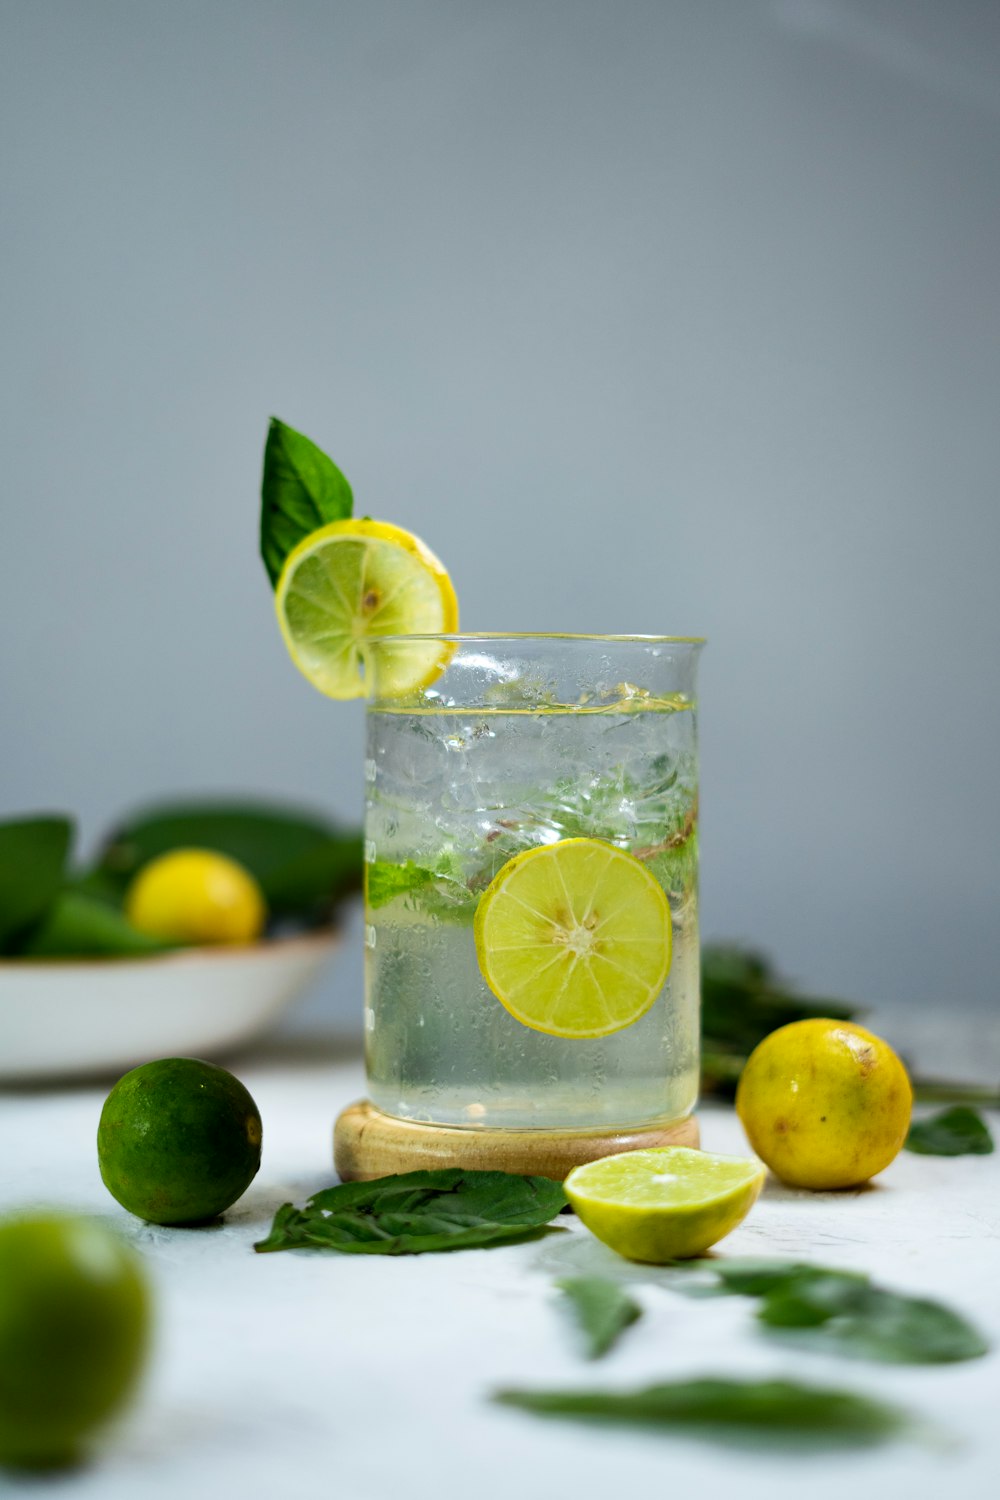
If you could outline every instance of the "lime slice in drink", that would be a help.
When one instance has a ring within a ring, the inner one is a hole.
[[[766,1176],[764,1165],[755,1159],[714,1155],[682,1147],[661,1147],[617,1154],[574,1168],[563,1185],[575,1213],[592,1233],[616,1252],[632,1260],[655,1263],[698,1256],[738,1226],[756,1201]]]
[[[419,538],[397,526],[367,518],[330,523],[306,536],[286,558],[275,592],[276,611],[284,640],[297,667],[320,692],[338,700],[366,696],[369,643],[384,635],[450,633],[458,628],[458,605],[450,577],[441,562]],[[383,696],[399,696],[427,685],[441,673],[450,655],[438,642],[400,644],[398,651],[386,650],[380,656],[379,692]]]
[[[475,939],[480,968],[488,985],[507,1010],[525,1025],[545,1034],[567,1038],[597,1038],[626,1028],[646,1013],[659,995],[670,967],[672,940],[670,912],[666,896],[653,875],[633,855],[596,839],[574,838],[524,852],[507,861],[480,899],[475,918]]]

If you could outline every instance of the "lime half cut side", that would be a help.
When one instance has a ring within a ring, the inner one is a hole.
[[[633,1260],[655,1263],[698,1256],[738,1226],[756,1201],[767,1175],[764,1165],[756,1159],[714,1155],[683,1147],[661,1147],[617,1154],[574,1168],[564,1183],[566,1194],[578,1217],[595,1236],[621,1255]]]
[[[660,884],[638,859],[617,847],[596,839],[574,838],[524,852],[507,861],[480,899],[475,918],[475,942],[481,972],[496,997],[517,1020],[537,1031],[564,1038],[597,1038],[622,1030],[643,1016],[658,998],[671,965],[672,935],[669,905]]]
[[[275,604],[281,632],[294,663],[317,690],[334,699],[369,696],[371,671],[370,642],[382,636],[409,634],[449,634],[458,629],[458,604],[451,580],[442,563],[419,538],[399,527],[369,519],[336,521],[308,535],[287,557],[276,587]],[[387,646],[379,655],[378,695],[395,698],[417,690],[434,680],[446,666],[450,653],[440,642],[401,642],[397,650]]]

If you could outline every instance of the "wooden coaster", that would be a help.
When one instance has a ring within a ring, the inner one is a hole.
[[[364,1099],[349,1106],[338,1117],[334,1131],[334,1158],[337,1171],[343,1181],[364,1180],[421,1169],[463,1168],[545,1176],[560,1181],[577,1165],[619,1152],[671,1145],[699,1147],[699,1122],[693,1117],[666,1124],[623,1131],[585,1132],[495,1130],[451,1127],[402,1120],[385,1114]]]

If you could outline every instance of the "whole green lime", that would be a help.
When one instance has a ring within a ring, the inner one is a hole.
[[[22,1467],[58,1467],[78,1460],[87,1437],[122,1407],[135,1389],[149,1343],[150,1301],[144,1269],[136,1253],[100,1223],[76,1216],[47,1214],[12,1218],[0,1223],[0,1463]]]
[[[100,1172],[109,1191],[127,1210],[146,1220],[160,1225],[193,1224],[216,1218],[242,1195],[260,1167],[262,1133],[261,1118],[255,1102],[244,1086],[226,1069],[192,1058],[166,1058],[139,1066],[122,1077],[110,1092],[102,1110],[97,1138]]]

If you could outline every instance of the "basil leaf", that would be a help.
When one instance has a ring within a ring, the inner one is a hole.
[[[712,1271],[722,1284],[719,1290],[737,1295],[762,1296],[785,1287],[803,1277],[821,1276],[863,1285],[868,1285],[868,1278],[865,1274],[818,1268],[808,1263],[775,1259],[740,1258],[726,1259],[718,1258],[676,1263]]]
[[[312,911],[323,912],[344,895],[359,888],[361,883],[363,854],[363,839],[360,833],[330,835],[269,873],[260,883],[272,915],[305,916]]]
[[[847,1391],[810,1386],[784,1380],[747,1381],[705,1377],[653,1385],[631,1390],[501,1390],[493,1396],[497,1402],[543,1415],[634,1424],[657,1428],[727,1429],[731,1431],[779,1436],[795,1435],[832,1442],[875,1442],[898,1432],[906,1423],[900,1411],[867,1397]]]
[[[499,1172],[450,1170],[418,1171],[362,1182],[346,1183],[314,1194],[301,1211],[288,1204],[279,1209],[268,1237],[254,1246],[259,1253],[296,1248],[325,1248],[347,1253],[399,1255],[477,1247],[524,1237],[544,1227],[567,1203],[561,1184],[542,1177],[525,1177]]]
[[[571,1310],[586,1340],[588,1357],[597,1358],[607,1352],[623,1331],[641,1316],[642,1308],[615,1281],[599,1277],[572,1277],[559,1280],[556,1285],[565,1294],[566,1304]]]
[[[344,475],[328,456],[309,439],[276,418],[272,417],[265,446],[261,495],[260,552],[272,586],[276,584],[286,557],[304,536],[329,523],[349,518],[353,508],[352,491]]]
[[[896,1363],[941,1363],[962,1361],[982,1356],[990,1348],[978,1330],[952,1309],[931,1299],[913,1298],[873,1285],[866,1275],[789,1261],[707,1259],[675,1264],[710,1270],[717,1275],[721,1292],[759,1297],[758,1319],[768,1330],[817,1350]]]
[[[124,889],[140,868],[150,860],[176,847],[198,847],[216,850],[240,862],[258,880],[273,915],[299,915],[360,885],[362,866],[361,835],[340,830],[331,821],[302,810],[264,803],[198,803],[165,804],[142,810],[116,831],[101,854],[96,873]]]
[[[63,880],[64,868],[73,832],[71,821],[63,817],[17,818],[0,824],[0,952],[10,951],[20,933],[39,919],[55,898]]]
[[[710,1064],[703,1071],[703,1088],[731,1098],[746,1057],[766,1035],[785,1024],[814,1016],[848,1020],[859,1014],[859,1008],[837,999],[799,995],[779,977],[769,959],[759,952],[734,944],[706,944],[701,951],[701,985],[703,1053]]]
[[[120,912],[105,900],[73,891],[65,891],[59,895],[37,927],[29,935],[19,951],[26,957],[140,957],[170,949],[173,945],[140,932],[132,926]]]
[[[821,1274],[797,1279],[766,1294],[757,1315],[770,1329],[811,1331],[806,1340],[815,1347],[886,1362],[924,1364],[958,1362],[983,1356],[990,1346],[963,1317],[937,1301],[900,1295],[871,1285],[850,1284],[847,1278]]]
[[[992,1154],[994,1143],[987,1125],[976,1111],[967,1107],[958,1106],[942,1111],[932,1117],[912,1123],[904,1148],[918,1154],[945,1156],[976,1155]]]

